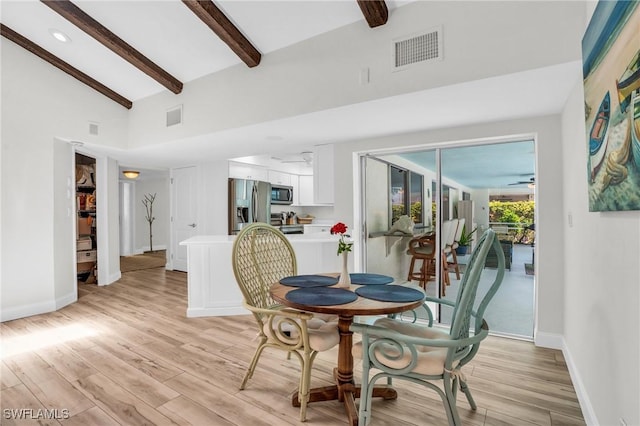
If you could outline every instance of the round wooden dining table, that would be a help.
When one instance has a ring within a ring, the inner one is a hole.
[[[357,300],[349,303],[338,305],[319,305],[294,303],[287,299],[287,293],[297,288],[274,283],[270,290],[271,296],[277,301],[288,307],[310,312],[328,314],[334,314],[338,316],[338,326],[340,335],[337,366],[334,370],[335,385],[311,389],[309,402],[336,400],[343,402],[348,419],[348,424],[354,426],[358,425],[358,413],[355,403],[355,398],[360,398],[360,386],[355,383],[353,376],[353,368],[354,364],[352,352],[353,338],[353,333],[350,328],[355,316],[371,316],[398,313],[414,309],[422,305],[423,300],[408,302],[387,302],[374,300],[358,296]],[[397,399],[397,392],[389,386],[374,387],[373,396],[388,399]],[[299,407],[298,392],[294,392],[292,399],[293,406]],[[360,286],[351,284],[349,290],[353,291]],[[339,274],[321,274],[329,276],[336,276]]]

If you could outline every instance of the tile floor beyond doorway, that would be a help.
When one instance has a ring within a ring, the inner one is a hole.
[[[535,276],[526,274],[525,265],[532,263],[532,247],[528,245],[514,244],[511,270],[506,270],[502,285],[487,309],[485,317],[492,333],[517,336],[529,339],[533,339],[534,313],[534,286]],[[486,290],[494,281],[496,274],[496,268],[485,268],[481,278],[478,294],[483,295]],[[460,281],[455,279],[455,273],[450,273],[451,285],[447,287],[445,299],[454,300],[457,294]],[[449,324],[451,312],[443,309],[442,322]],[[435,295],[435,286],[432,280],[427,287],[427,292],[431,295]]]

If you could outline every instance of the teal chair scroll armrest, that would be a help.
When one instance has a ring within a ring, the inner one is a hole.
[[[405,380],[422,385],[436,392],[441,398],[450,425],[461,425],[456,402],[458,388],[463,391],[472,409],[477,408],[461,369],[474,358],[482,341],[488,336],[489,327],[484,319],[485,310],[502,283],[505,267],[504,254],[493,230],[487,230],[481,237],[464,274],[456,300],[452,301],[429,297],[426,301],[444,304],[453,308],[452,321],[449,330],[433,327],[433,316],[426,302],[423,306],[427,311],[428,326],[414,320],[402,321],[408,317],[406,312],[395,318],[380,318],[373,325],[353,324],[350,329],[362,335],[362,343],[354,346],[354,355],[362,358],[362,382],[359,415],[359,426],[365,426],[372,417],[372,392],[375,382],[383,378]],[[498,271],[495,279],[487,291],[478,299],[478,288],[487,255],[490,250],[496,251],[498,262]]]

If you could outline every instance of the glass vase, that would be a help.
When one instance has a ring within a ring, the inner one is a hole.
[[[350,277],[348,269],[348,253],[350,253],[346,251],[342,253],[342,267],[338,283],[335,287],[344,288],[349,288],[351,283]]]

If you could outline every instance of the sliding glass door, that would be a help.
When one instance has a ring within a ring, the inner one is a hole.
[[[486,318],[493,332],[529,338],[533,336],[534,289],[535,279],[532,273],[534,234],[535,146],[532,140],[471,145],[371,156],[365,159],[364,218],[367,234],[365,268],[369,272],[391,275],[399,282],[419,283],[414,272],[422,266],[422,260],[412,262],[413,257],[408,249],[412,236],[388,233],[402,215],[411,218],[414,236],[432,234],[435,254],[424,284],[427,294],[455,301],[475,239],[487,229],[492,228],[499,233],[508,268],[503,285],[487,310]],[[495,255],[491,254],[485,264],[480,291],[491,283],[496,273]],[[440,323],[450,323],[451,312],[444,310],[437,313]],[[455,250],[450,246],[460,246],[461,236],[467,253],[462,248]]]

